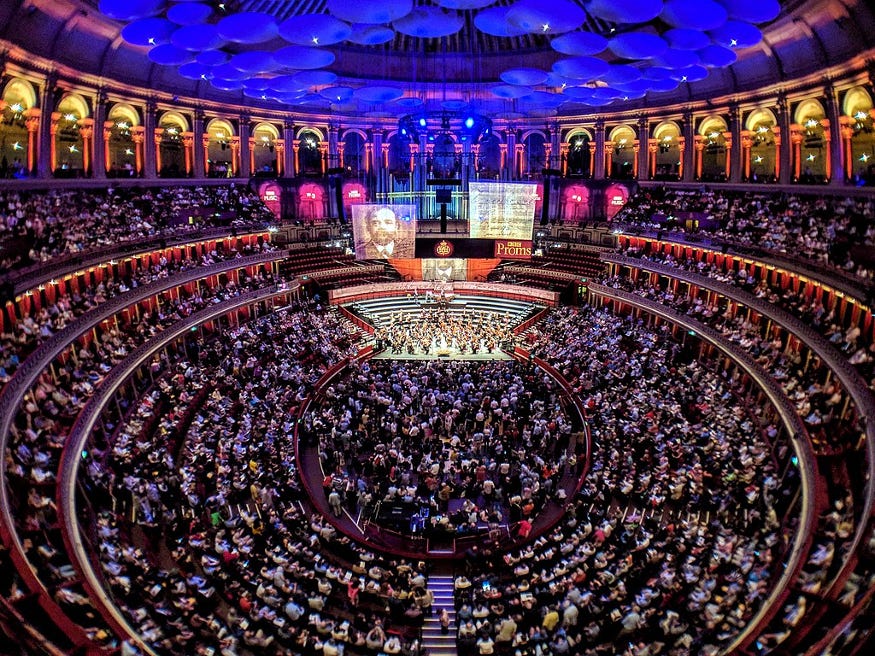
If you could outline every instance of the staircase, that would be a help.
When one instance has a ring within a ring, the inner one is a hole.
[[[457,656],[456,637],[457,628],[455,622],[454,593],[454,580],[452,576],[434,576],[428,579],[428,589],[434,593],[433,614],[426,618],[422,631],[422,645],[427,651],[428,656]],[[449,633],[443,636],[439,618],[440,611],[446,607],[451,619]]]

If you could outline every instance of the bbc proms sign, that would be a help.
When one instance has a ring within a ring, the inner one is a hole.
[[[532,256],[532,240],[494,240],[494,257],[497,258],[512,260],[530,260]]]

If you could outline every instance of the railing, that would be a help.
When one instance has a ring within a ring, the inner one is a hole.
[[[340,277],[348,275],[359,274],[375,274],[382,273],[386,268],[382,265],[368,265],[364,266],[349,266],[338,268],[323,269],[307,272],[306,275],[308,278],[316,280],[326,278]]]
[[[236,237],[242,237],[261,234],[267,231],[267,226],[263,228],[244,227],[238,228],[222,227],[152,236],[147,238],[118,243],[77,253],[57,257],[22,268],[12,270],[0,277],[0,281],[12,282],[15,296],[53,278],[59,278],[68,274],[103,263],[109,260],[126,257],[158,248],[180,246],[193,242],[230,237],[232,232],[241,231]]]
[[[254,290],[194,313],[133,350],[127,357],[107,374],[97,391],[80,411],[64,445],[58,479],[58,496],[61,513],[61,529],[66,549],[82,579],[90,599],[98,604],[98,609],[110,626],[153,656],[154,651],[142,641],[110,598],[93,569],[81,535],[76,508],[76,489],[81,453],[104,407],[110,402],[118,388],[157,351],[183,334],[192,327],[202,324],[241,307],[286,294],[275,286],[265,289]]]
[[[778,252],[719,238],[712,237],[704,233],[691,235],[682,232],[644,228],[639,226],[619,223],[615,227],[624,229],[624,234],[634,237],[646,238],[696,248],[710,249],[720,253],[746,258],[754,257],[763,264],[785,269],[798,275],[810,277],[814,274],[819,281],[861,301],[865,300],[875,284],[819,262],[796,255],[785,255]]]
[[[329,291],[329,303],[333,305],[375,298],[382,298],[435,291],[435,283],[430,281],[418,281],[414,282],[398,282],[376,283],[353,286]],[[527,288],[505,284],[468,282],[453,282],[447,291],[456,294],[504,298],[554,306],[558,304],[559,294],[551,291]]]
[[[645,299],[635,294],[618,290],[598,284],[590,284],[589,289],[591,294],[622,302],[660,317],[687,330],[691,330],[724,353],[741,366],[768,398],[779,414],[785,429],[789,434],[798,438],[790,440],[797,454],[802,485],[802,505],[799,529],[785,567],[777,583],[745,630],[735,639],[724,653],[732,653],[742,645],[750,642],[752,636],[769,622],[781,610],[781,606],[788,594],[791,583],[796,579],[804,564],[803,556],[809,552],[813,541],[814,528],[817,520],[816,499],[825,496],[819,491],[823,481],[819,474],[812,444],[805,425],[792,403],[774,379],[747,353],[737,350],[717,331],[712,328],[657,302]]]
[[[685,270],[631,257],[605,254],[601,257],[604,261],[654,272],[714,291],[755,311],[777,323],[799,338],[820,357],[824,364],[834,373],[853,400],[863,420],[866,437],[867,477],[864,508],[849,553],[854,553],[862,541],[875,500],[875,428],[875,397],[860,374],[835,348],[825,337],[787,311],[734,286]]]
[[[531,317],[523,322],[513,329],[513,335],[520,335],[533,325],[543,319],[545,315],[549,313],[549,308],[541,308]]]
[[[356,314],[352,312],[344,306],[336,306],[341,314],[359,328],[365,332],[372,335],[375,331],[374,326],[364,320]]]
[[[581,400],[564,377],[553,365],[538,357],[533,357],[530,352],[520,347],[514,347],[512,356],[519,360],[530,360],[558,383],[577,411],[584,438],[585,460],[584,465],[575,486],[575,496],[580,490],[591,465],[591,435],[588,424],[586,410]]]
[[[40,345],[16,370],[10,381],[0,391],[0,454],[7,451],[11,426],[25,395],[33,386],[41,374],[59,354],[77,339],[95,326],[126,308],[163,291],[197,280],[238,268],[280,259],[287,254],[283,251],[274,251],[225,261],[185,271],[174,277],[159,280],[112,298],[94,310],[81,316]],[[2,516],[0,523],[0,536],[9,549],[10,555],[28,589],[47,598],[49,603],[53,604],[42,582],[32,571],[18,536],[11,510],[4,463],[0,468],[0,512]]]
[[[510,265],[503,268],[503,271],[510,273],[521,275],[527,275],[539,277],[549,278],[566,282],[579,282],[583,276],[579,274],[561,271],[552,270],[545,267],[541,268],[532,266],[522,265]]]

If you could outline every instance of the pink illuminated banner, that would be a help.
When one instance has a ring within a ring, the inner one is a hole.
[[[281,217],[281,197],[282,191],[277,183],[270,181],[261,183],[258,187],[258,194],[260,199],[273,214],[278,221]]]

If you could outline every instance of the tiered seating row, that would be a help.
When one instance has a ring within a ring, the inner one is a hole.
[[[430,305],[421,295],[414,296],[367,299],[344,306],[365,318],[375,327],[388,325],[393,314],[402,313],[421,313],[424,303],[426,307],[434,307],[433,300]],[[510,316],[522,321],[539,306],[521,301],[484,297],[463,296],[459,295],[452,298],[446,305],[446,310],[452,314],[462,314],[472,312]]]

